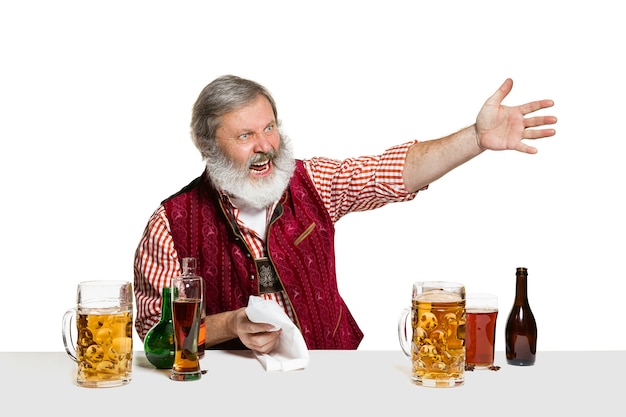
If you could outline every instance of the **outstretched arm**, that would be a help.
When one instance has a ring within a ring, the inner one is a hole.
[[[410,191],[416,191],[440,178],[447,173],[478,155],[485,150],[515,150],[531,154],[537,153],[537,149],[523,142],[524,138],[532,140],[553,136],[556,130],[540,127],[555,124],[557,120],[555,116],[542,116],[524,117],[541,109],[552,107],[554,103],[550,100],[540,100],[513,107],[503,106],[502,102],[512,89],[513,83],[512,79],[507,79],[493,95],[486,100],[477,117],[475,124],[443,138],[415,143],[408,151],[403,176],[406,188]]]

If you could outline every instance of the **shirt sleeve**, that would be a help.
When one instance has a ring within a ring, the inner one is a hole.
[[[141,238],[135,253],[134,266],[134,288],[136,304],[135,328],[142,341],[149,329],[160,320],[162,291],[165,286],[170,286],[172,277],[180,274],[180,268],[164,207],[160,206],[151,216]]]
[[[341,160],[319,157],[308,159],[303,161],[310,177],[314,183],[334,223],[349,212],[372,210],[393,202],[409,201],[415,198],[417,192],[408,192],[405,187],[402,175],[407,152],[410,146],[417,141],[411,141],[387,149],[383,154],[376,156],[365,156]]]

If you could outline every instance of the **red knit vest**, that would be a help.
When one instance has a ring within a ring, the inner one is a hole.
[[[295,172],[273,215],[267,235],[268,255],[275,268],[295,315],[296,324],[301,331],[309,349],[356,349],[364,336],[337,290],[334,251],[334,225],[301,161],[297,161]],[[225,213],[218,193],[211,185],[205,173],[176,194],[163,202],[168,218],[176,250],[180,259],[189,256],[198,258],[198,272],[205,280],[205,294],[207,315],[236,309],[246,306],[250,295],[259,295],[258,273],[255,262],[237,228]],[[232,343],[221,344],[219,348],[242,348],[241,343],[237,340]]]

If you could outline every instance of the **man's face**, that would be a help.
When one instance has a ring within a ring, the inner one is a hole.
[[[206,165],[209,176],[215,185],[231,196],[239,199],[248,205],[258,209],[267,207],[280,198],[287,187],[295,168],[295,162],[289,138],[280,133],[270,104],[265,97],[261,96],[248,104],[223,116],[214,142],[210,142],[208,151],[210,155],[206,160]]]
[[[224,115],[221,119],[221,123],[216,135],[217,143],[226,157],[239,169],[245,169],[253,182],[270,176],[274,168],[272,160],[275,153],[279,150],[280,142],[280,135],[271,105],[265,97],[259,96],[249,104]]]

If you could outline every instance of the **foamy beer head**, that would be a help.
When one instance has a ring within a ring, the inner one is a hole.
[[[462,385],[464,381],[465,355],[465,290],[462,284],[446,282],[425,282],[414,284],[412,310],[412,375],[414,382],[420,385],[436,387],[449,387]]]
[[[464,285],[460,283],[445,281],[425,281],[421,282],[417,282],[413,284],[413,300],[415,300],[422,295],[428,294],[429,297],[436,297],[439,293],[442,297],[451,296],[455,294],[465,300],[466,296],[466,293]]]
[[[439,289],[433,289],[422,293],[417,296],[417,301],[425,303],[439,303],[462,302],[463,300],[463,295],[453,292],[451,292]]]

